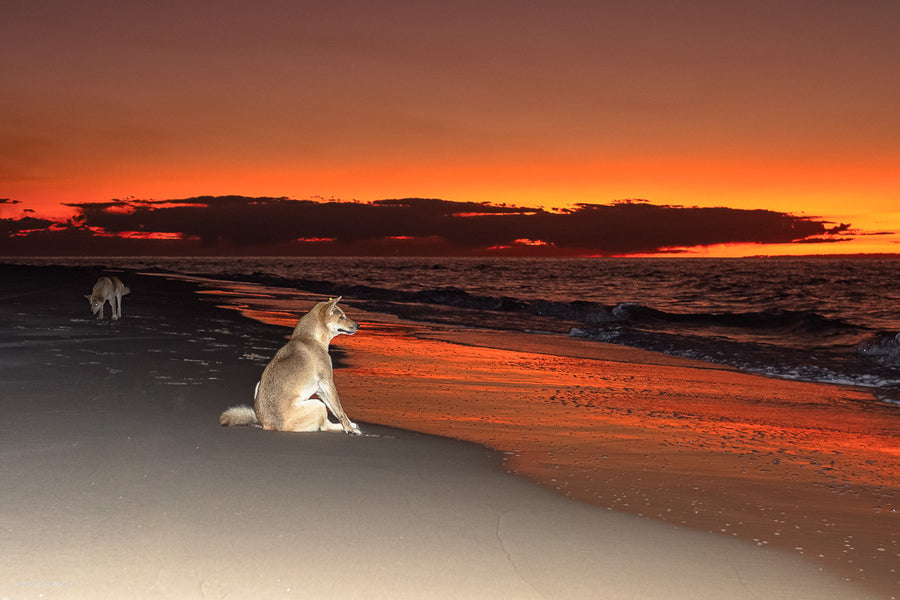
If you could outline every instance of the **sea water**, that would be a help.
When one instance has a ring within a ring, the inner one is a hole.
[[[408,318],[490,328],[559,333],[717,363],[773,377],[868,387],[874,400],[900,406],[900,257],[835,257],[713,259],[709,258],[541,258],[247,258],[153,258],[14,259],[18,262],[74,264],[166,271],[295,288],[328,296],[343,295],[363,303],[367,308]]]

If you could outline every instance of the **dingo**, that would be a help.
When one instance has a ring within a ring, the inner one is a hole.
[[[122,317],[121,307],[122,297],[131,292],[118,277],[105,275],[100,277],[93,287],[91,294],[85,296],[89,301],[92,313],[96,315],[98,319],[103,319],[104,315],[104,306],[106,302],[109,302],[112,312],[112,319],[117,320]]]
[[[336,305],[342,298],[338,298],[325,302],[320,302],[299,320],[289,340],[276,354],[266,367],[256,387],[253,408],[245,405],[228,408],[220,417],[221,426],[235,426],[257,424],[268,430],[300,432],[317,431],[342,431],[355,434],[361,433],[357,425],[349,420],[340,402],[333,380],[333,370],[331,358],[328,352],[330,341],[339,334],[353,335],[358,329],[358,325],[347,317]],[[340,422],[334,424],[328,418],[329,410]]]

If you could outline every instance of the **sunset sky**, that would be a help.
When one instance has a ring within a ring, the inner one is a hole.
[[[182,227],[175,210],[167,227],[150,213],[196,197],[239,196],[372,203],[385,199],[435,198],[457,207],[508,205],[554,226],[557,238],[534,240],[546,230],[532,227],[519,236],[522,244],[565,244],[557,209],[600,216],[600,205],[650,206],[686,217],[669,221],[679,227],[716,223],[692,208],[724,207],[729,218],[763,214],[801,226],[806,243],[794,244],[755,233],[729,238],[673,236],[616,249],[587,244],[585,252],[616,253],[674,251],[703,255],[900,252],[900,1],[801,1],[472,1],[307,2],[298,0],[113,2],[48,0],[5,4],[0,26],[0,238],[64,237],[77,225],[90,235],[203,236]],[[283,203],[212,200],[204,206],[220,215],[238,205],[243,219],[259,206],[284,208]],[[385,239],[402,240],[422,234],[433,242],[442,232],[383,228]],[[297,240],[344,239],[323,222],[321,233],[297,232]],[[111,226],[102,211],[150,220]],[[392,220],[382,203],[368,217]],[[75,217],[67,233],[49,222]],[[215,240],[235,241],[218,231]]]

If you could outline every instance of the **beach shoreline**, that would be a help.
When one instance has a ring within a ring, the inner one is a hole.
[[[346,299],[350,312],[364,324],[359,336],[334,341],[354,356],[342,375],[348,410],[372,422],[479,443],[504,454],[504,468],[568,497],[594,505],[797,553],[852,581],[863,583],[890,597],[900,597],[898,504],[900,477],[894,466],[900,453],[900,416],[894,407],[877,403],[867,389],[783,380],[743,373],[730,367],[555,334],[533,334],[418,323],[353,309],[353,299]],[[293,315],[265,311],[264,306],[285,307],[281,289],[253,287],[270,295],[257,304],[252,295],[230,294],[222,304],[260,321],[289,326]],[[313,301],[306,293],[300,303]]]
[[[2,347],[5,478],[16,483],[7,500],[0,597],[283,597],[287,593],[310,597],[519,597],[824,598],[890,597],[870,580],[844,581],[801,556],[577,503],[498,470],[497,456],[476,446],[367,423],[377,407],[405,430],[404,402],[422,419],[421,394],[471,405],[457,415],[478,430],[478,419],[508,420],[511,433],[517,423],[482,400],[495,387],[511,393],[508,381],[453,375],[447,365],[488,355],[484,340],[438,340],[444,333],[431,328],[410,336],[408,323],[376,322],[336,348],[337,384],[346,410],[371,436],[277,434],[254,429],[227,430],[217,426],[217,413],[232,403],[248,402],[261,368],[287,334],[284,329],[221,312],[198,298],[195,283],[124,273],[133,293],[125,299],[123,321],[94,322],[83,299],[97,273],[89,269],[4,267],[2,326],[6,334]],[[512,471],[544,449],[537,446],[503,455]],[[556,374],[566,372],[556,356],[520,350],[515,358],[552,356]],[[529,368],[543,383],[523,382],[548,388],[546,373]],[[446,421],[446,414],[436,410],[434,422]]]

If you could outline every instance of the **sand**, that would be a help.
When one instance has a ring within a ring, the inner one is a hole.
[[[5,416],[0,423],[0,476],[3,486],[0,532],[0,598],[637,598],[885,598],[885,591],[855,582],[797,552],[762,546],[743,537],[710,533],[566,498],[566,490],[553,490],[503,471],[541,463],[528,457],[545,451],[535,440],[543,427],[573,426],[573,438],[584,425],[568,423],[574,412],[534,414],[535,406],[509,403],[541,387],[560,389],[573,359],[525,347],[492,351],[482,337],[435,328],[415,330],[384,317],[366,322],[359,334],[336,347],[337,384],[346,408],[368,435],[272,433],[253,428],[223,429],[216,422],[221,409],[248,400],[263,366],[287,333],[284,327],[254,322],[196,297],[193,283],[127,273],[120,275],[132,289],[119,322],[93,320],[83,299],[99,272],[83,269],[1,267],[0,272],[0,398]],[[495,447],[502,448],[518,435],[521,451],[503,455],[482,446],[365,422],[368,415],[391,414],[396,426],[433,408],[436,423],[450,406],[471,406],[452,419],[496,432]],[[604,349],[634,376],[646,381],[665,375],[682,384],[675,396],[694,385],[685,372],[720,371],[670,363],[664,356],[647,365],[623,349]],[[640,478],[612,448],[621,448],[623,456],[646,444],[623,435],[609,438],[618,478]],[[511,361],[505,368],[478,369],[486,358]],[[631,431],[628,419],[619,425],[602,424],[603,431]],[[669,384],[661,385],[660,395],[672,394]],[[533,426],[515,433],[523,420]],[[704,500],[702,485],[692,499]]]

